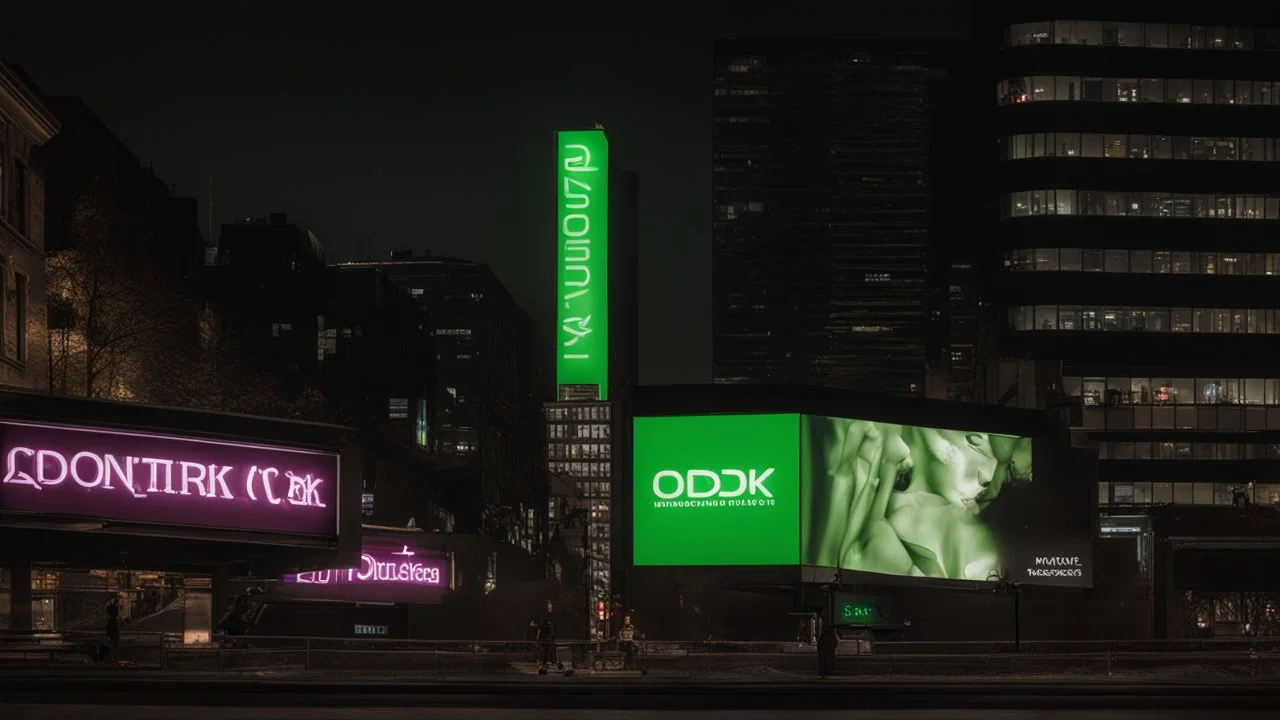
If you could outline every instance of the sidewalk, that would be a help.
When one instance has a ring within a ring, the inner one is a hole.
[[[308,692],[348,692],[357,687],[384,692],[407,692],[427,690],[445,692],[481,692],[552,687],[560,691],[572,688],[635,687],[651,693],[666,688],[724,688],[736,691],[753,688],[780,689],[787,688],[858,687],[860,692],[882,688],[928,688],[958,691],[1023,688],[1042,692],[1048,687],[1098,690],[1145,687],[1215,689],[1263,689],[1280,696],[1280,685],[1271,677],[1164,676],[1148,673],[1070,676],[1037,674],[1013,675],[987,675],[980,678],[933,675],[841,675],[827,678],[775,671],[717,674],[704,677],[642,675],[629,673],[580,671],[569,677],[555,672],[542,676],[533,673],[446,675],[433,676],[431,672],[332,670],[255,670],[251,671],[213,670],[169,671],[131,666],[89,665],[52,667],[0,667],[0,683],[32,690],[41,685],[64,687],[74,681],[77,688],[93,686],[97,689],[127,688],[134,691],[143,686],[184,685],[269,689],[306,688]]]

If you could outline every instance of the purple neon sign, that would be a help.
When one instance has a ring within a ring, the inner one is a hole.
[[[93,428],[0,421],[0,437],[5,465],[0,488],[0,510],[89,517],[97,519],[253,531],[321,535],[337,534],[339,455],[332,453]]]
[[[417,552],[404,545],[399,549],[377,548],[364,548],[360,568],[321,570],[285,576],[282,582],[302,585],[382,584],[439,587],[445,582],[445,574],[439,561],[418,556]]]

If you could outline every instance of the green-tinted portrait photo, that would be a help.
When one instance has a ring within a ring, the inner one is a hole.
[[[1000,509],[1012,489],[1032,481],[1032,443],[1031,438],[919,427],[817,416],[804,416],[802,436],[804,459],[802,560],[804,564],[902,576],[987,581],[1003,575],[1000,529],[993,517],[1009,517],[1008,508]]]

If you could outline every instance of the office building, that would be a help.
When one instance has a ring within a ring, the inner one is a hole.
[[[426,411],[428,416],[426,444],[442,477],[449,477],[475,512],[456,518],[462,531],[482,533],[537,552],[545,517],[546,487],[541,407],[551,390],[538,328],[487,265],[460,259],[398,251],[387,261],[342,263],[340,269],[378,268],[414,298],[425,314],[435,344],[434,379]]]
[[[999,310],[998,356],[1035,365],[1019,385],[1035,384],[1033,394],[989,385],[986,400],[1005,403],[1015,396],[1074,407],[1077,441],[1100,452],[1099,525],[1104,547],[1124,539],[1109,562],[1100,557],[1097,591],[1150,603],[1150,634],[1161,638],[1275,633],[1279,580],[1257,569],[1274,564],[1280,485],[1274,478],[1280,455],[1280,381],[1272,359],[1280,345],[1280,258],[1272,240],[1280,226],[1280,35],[1272,14],[1259,10],[1251,20],[1202,5],[1193,15],[1168,7],[1125,13],[1110,5],[1088,2],[1052,12],[1034,5],[1006,13],[983,7],[975,26],[987,53],[985,88],[994,152],[985,169],[990,216],[987,299]]]
[[[458,491],[439,474],[428,453],[428,410],[435,394],[434,348],[427,315],[413,298],[378,267],[325,266],[323,249],[315,236],[279,212],[265,219],[223,225],[218,250],[219,263],[207,269],[210,300],[230,349],[243,358],[241,394],[250,395],[263,413],[314,420],[327,419],[357,429],[361,451],[362,515],[366,521],[399,527],[412,526],[432,532],[454,532],[457,518],[481,514],[474,497]]]
[[[923,395],[927,365],[938,356],[932,300],[939,295],[930,284],[944,288],[945,262],[939,260],[932,160],[940,158],[934,121],[947,90],[945,57],[951,45],[932,41],[833,41],[729,40],[715,44],[713,116],[713,285],[714,381],[718,383],[763,382],[809,384]]]
[[[328,287],[324,250],[315,234],[290,221],[286,213],[273,213],[266,218],[247,218],[221,226],[215,264],[207,268],[208,295],[217,309],[221,333],[235,341],[239,351],[247,356],[255,367],[269,375],[282,397],[300,397],[315,387],[323,354],[318,353],[317,344],[324,334],[323,315]]]

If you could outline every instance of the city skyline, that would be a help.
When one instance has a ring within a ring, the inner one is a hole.
[[[701,693],[759,711],[777,694],[788,717],[849,700],[832,680],[894,679],[874,707],[1014,707],[1008,688],[1033,707],[1147,695],[1155,706],[1253,707],[1280,675],[1280,541],[1280,377],[1267,362],[1280,347],[1280,256],[1269,239],[1280,221],[1280,26],[1270,13],[1173,1],[1156,10],[1083,0],[1064,10],[1024,4],[911,0],[878,11],[799,8],[702,22],[667,13],[660,27],[573,6],[519,26],[513,13],[483,22],[357,7],[337,17],[220,6],[187,25],[112,9],[5,19],[25,37],[0,42],[0,648],[25,704],[91,705],[97,665],[113,706],[161,705],[181,681],[185,706],[258,707],[361,705],[485,706],[534,716],[581,688],[597,710],[665,697],[689,717]],[[521,688],[557,684],[524,709]]]
[[[535,28],[452,18],[423,31],[365,17],[341,22],[254,14],[250,25],[231,13],[209,15],[197,26],[160,27],[154,19],[108,35],[85,14],[73,25],[25,8],[22,26],[59,26],[59,33],[33,33],[5,39],[5,60],[22,67],[47,95],[80,95],[137,156],[183,196],[197,196],[204,230],[209,178],[213,177],[214,225],[285,211],[324,243],[330,261],[384,259],[394,250],[406,248],[487,263],[541,328],[549,348],[553,325],[550,288],[554,280],[553,130],[601,122],[609,132],[615,166],[639,172],[641,203],[641,383],[703,383],[711,379],[710,293],[712,44],[715,37],[770,36],[933,37],[964,33],[965,2],[910,2],[809,16],[802,12],[737,13],[731,18],[672,27],[567,25]],[[336,56],[319,51],[336,45],[345,49]],[[440,216],[438,229],[431,231],[431,213]]]

